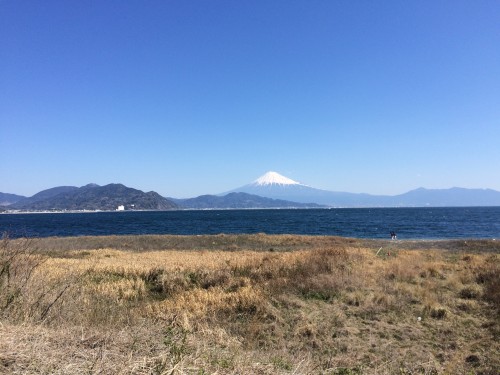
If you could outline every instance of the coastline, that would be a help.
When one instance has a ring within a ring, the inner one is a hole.
[[[79,374],[92,367],[92,372],[129,374],[158,372],[165,373],[278,374],[303,373],[360,374],[364,375],[412,373],[493,373],[500,367],[500,323],[497,318],[500,311],[500,261],[499,241],[415,241],[367,240],[332,236],[268,235],[260,233],[243,235],[156,235],[57,237],[7,240],[1,244],[0,260],[19,270],[10,280],[9,287],[0,289],[0,301],[11,301],[1,305],[0,336],[7,338],[0,343],[0,370],[30,374],[56,372]],[[17,291],[16,298],[10,299],[12,289]]]
[[[399,248],[408,250],[443,249],[456,252],[465,251],[471,251],[500,252],[500,242],[493,239],[464,238],[454,239],[406,239],[402,240],[378,239],[365,239],[336,236],[281,234],[267,234],[263,233],[249,234],[222,234],[191,235],[147,234],[125,235],[77,236],[57,237],[36,237],[30,238],[37,242],[40,249],[64,249],[66,245],[73,249],[97,250],[103,248],[123,249],[135,251],[140,251],[162,249],[180,249],[193,250],[204,247],[214,249],[235,251],[235,244],[250,246],[253,250],[268,251],[266,245],[271,239],[275,244],[272,251],[290,251],[297,247],[290,244],[296,241],[300,243],[304,242],[310,246],[327,246],[331,243],[349,245],[374,249],[384,248],[389,249]]]

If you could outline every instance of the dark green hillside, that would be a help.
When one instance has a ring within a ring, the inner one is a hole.
[[[5,193],[1,193],[0,191],[0,206],[7,206],[22,200],[25,199],[26,199],[26,197],[14,194]]]
[[[157,192],[150,192],[146,193],[140,190],[127,187],[121,184],[110,184],[105,186],[89,185],[79,188],[58,194],[49,198],[27,203],[21,202],[15,205],[15,208],[25,210],[116,210],[118,206],[124,205],[126,209],[147,210],[165,210],[178,208],[176,204],[162,197]]]
[[[268,198],[246,193],[237,193],[233,192],[223,196],[209,195],[204,195],[194,198],[181,200],[177,200],[177,202],[182,208],[197,209],[236,209],[259,208],[318,208],[323,206],[313,203],[300,203],[277,199]]]

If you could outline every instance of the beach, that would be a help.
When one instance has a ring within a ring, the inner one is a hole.
[[[45,374],[215,374],[497,374],[500,366],[500,242],[492,240],[422,240],[414,241],[357,239],[327,236],[271,235],[220,235],[189,236],[160,235],[67,237],[63,238],[3,239],[0,251],[0,373]]]

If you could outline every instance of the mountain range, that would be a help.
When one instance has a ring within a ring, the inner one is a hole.
[[[251,183],[230,191],[216,195],[203,195],[193,198],[184,199],[166,198],[153,191],[145,192],[118,184],[101,185],[89,184],[81,187],[71,186],[60,186],[42,191],[30,197],[13,194],[0,193],[0,210],[38,211],[89,210],[116,210],[120,207],[127,210],[216,209],[281,208],[357,207],[404,207],[475,206],[500,206],[500,192],[489,189],[467,189],[463,188],[437,189],[418,188],[403,194],[391,196],[328,191],[311,187],[293,180],[274,172],[268,172]]]
[[[311,202],[332,207],[414,207],[437,206],[500,206],[500,192],[489,189],[468,189],[455,187],[448,189],[431,189],[419,188],[403,194],[391,196],[383,195],[375,195],[360,193],[336,192],[319,189],[308,186],[271,171],[251,183],[230,191],[231,192],[243,192],[270,198],[288,200],[303,203]]]
[[[161,210],[184,209],[236,209],[259,208],[318,208],[323,206],[312,203],[299,203],[257,196],[245,193],[229,193],[224,196],[210,195],[203,195],[195,198],[185,199],[165,198],[154,192],[146,193],[139,190],[127,187],[121,184],[112,184],[101,186],[94,184],[89,184],[81,187],[69,186],[56,187],[44,190],[30,197],[11,194],[6,194],[3,200],[9,204],[0,205],[1,210],[30,211],[62,211],[103,210],[110,211],[117,210],[121,205],[123,210]]]
[[[120,206],[127,209],[148,210],[166,210],[179,208],[175,203],[161,196],[157,193],[152,191],[146,193],[139,190],[127,187],[121,184],[112,184],[101,186],[94,184],[90,184],[81,187],[65,186],[48,189],[38,193],[31,197],[21,199],[7,207],[10,209],[31,211],[64,210],[116,210]]]

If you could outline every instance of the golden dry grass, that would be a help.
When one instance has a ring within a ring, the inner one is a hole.
[[[260,234],[235,236],[146,236],[98,237],[3,241],[0,255],[0,373],[37,374],[277,374],[497,374],[500,367],[500,259],[498,244],[492,241],[460,241],[412,242],[364,241],[331,237],[269,236]]]

